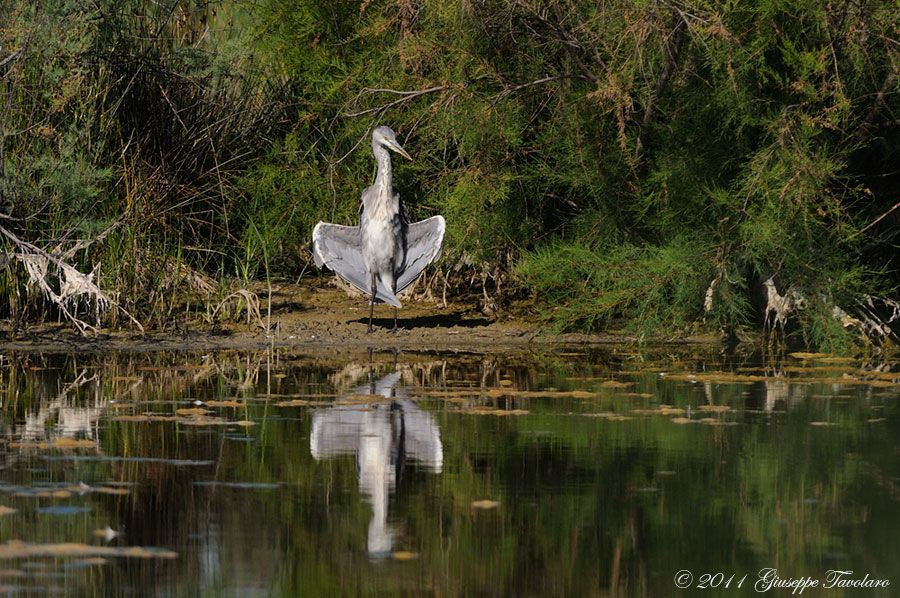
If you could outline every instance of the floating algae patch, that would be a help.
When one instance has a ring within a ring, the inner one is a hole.
[[[109,561],[102,557],[88,557],[90,558],[80,559],[68,564],[64,567],[67,569],[78,569],[91,567],[105,565]]]
[[[9,442],[10,448],[26,448],[49,449],[74,450],[80,448],[93,448],[97,445],[94,440],[66,438],[59,438],[50,442]]]
[[[104,456],[48,456],[43,458],[48,461],[83,461],[88,462],[92,461],[105,462],[127,462],[140,463],[159,464],[177,466],[203,466],[214,465],[216,462],[212,460],[198,460],[172,459],[148,457],[126,457]]]
[[[425,397],[435,398],[454,397],[479,397],[489,392],[497,392],[500,396],[509,394],[512,390],[495,388],[494,389],[486,388],[460,388],[452,390],[426,389],[417,390],[417,395]]]
[[[461,413],[472,415],[483,415],[506,416],[514,416],[527,415],[531,412],[527,410],[515,409],[510,410],[475,408],[462,410]]]
[[[212,400],[204,403],[205,406],[210,407],[222,407],[237,408],[244,407],[248,404],[244,401],[230,400]]]
[[[16,539],[0,545],[0,559],[16,559],[38,557],[74,557],[81,558],[104,557],[123,557],[145,559],[172,559],[177,558],[178,554],[172,551],[158,548],[133,546],[126,547],[95,546],[79,543],[29,544]]]
[[[826,358],[830,355],[822,353],[804,352],[792,352],[788,356],[801,360],[812,360]]]
[[[26,577],[27,573],[24,571],[17,569],[4,569],[0,571],[0,578],[5,578],[10,577],[19,578]]]
[[[653,409],[632,409],[631,413],[638,415],[661,415],[665,416],[674,415],[681,415],[685,413],[685,409],[666,405],[661,405]]]
[[[40,514],[66,516],[75,515],[92,511],[91,507],[68,505],[56,505],[58,506],[43,507],[37,508],[36,511]]]
[[[281,401],[275,404],[275,405],[279,407],[310,406],[318,407],[325,406],[329,406],[333,404],[333,402],[325,401],[316,401],[304,399],[291,399],[293,400]]]
[[[627,416],[611,412],[596,412],[594,413],[587,413],[579,414],[583,417],[594,418],[599,418],[611,421],[628,421],[634,418]]]
[[[859,371],[855,367],[847,365],[825,365],[819,366],[797,365],[795,366],[784,366],[780,368],[780,371],[787,373],[798,373],[802,374],[809,373],[832,373],[839,374]]]
[[[17,497],[34,498],[46,498],[65,499],[72,496],[72,492],[65,490],[57,490],[53,491],[44,489],[32,488],[28,489],[24,489],[13,492],[13,495]]]
[[[110,418],[111,421],[140,423],[161,422],[172,422],[190,426],[225,426],[229,425],[250,426],[255,424],[247,420],[231,420],[224,418],[206,415],[213,412],[208,410],[196,408],[178,410],[180,415],[161,415],[150,413],[135,415],[120,415]]]
[[[289,401],[303,399],[310,401],[320,401],[324,399],[333,399],[338,397],[338,395],[333,393],[320,393],[316,394],[306,393],[272,393],[268,394],[258,395],[257,398],[280,399]]]
[[[176,412],[178,415],[185,416],[203,416],[214,412],[203,408],[195,407],[193,408],[185,408],[177,409]]]
[[[22,497],[49,498],[67,498],[74,494],[82,495],[91,493],[96,494],[119,495],[126,495],[130,494],[130,490],[123,488],[116,488],[104,486],[90,486],[83,483],[76,485],[71,485],[62,487],[55,490],[49,490],[45,487],[28,487],[12,486],[0,487],[0,491],[9,492],[13,492],[15,496]]]
[[[227,482],[212,480],[198,480],[193,482],[194,486],[205,487],[219,487],[245,489],[276,489],[281,487],[281,485],[277,483],[238,482]]]
[[[614,380],[606,380],[599,385],[600,387],[608,389],[620,389],[629,387],[634,385],[630,382],[625,382]]]
[[[420,556],[418,553],[407,551],[398,551],[391,554],[391,559],[398,561],[408,561],[416,559]]]
[[[876,388],[887,388],[900,386],[900,382],[893,380],[876,380],[868,382],[867,381],[867,385]]]
[[[488,389],[483,393],[486,397],[490,398],[511,397],[509,398],[548,399],[571,398],[582,399],[595,398],[603,396],[601,393],[583,390],[562,391],[556,390],[548,390],[536,391],[505,389]]]
[[[725,412],[733,410],[730,406],[726,405],[700,405],[695,408],[699,411],[712,412]]]
[[[669,373],[666,377],[672,380],[695,382],[708,382],[722,384],[749,384],[755,382],[768,381],[773,379],[767,376],[742,374],[731,372],[719,371],[713,372],[699,372],[695,373],[683,372],[677,372]]]

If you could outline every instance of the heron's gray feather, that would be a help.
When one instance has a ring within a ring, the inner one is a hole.
[[[395,294],[409,287],[429,264],[440,257],[445,229],[445,220],[439,215],[417,223],[409,224],[403,204],[392,186],[392,166],[388,149],[411,159],[409,155],[397,141],[394,133],[389,127],[381,126],[373,131],[372,148],[377,164],[375,182],[363,191],[359,214],[359,227],[350,227],[319,222],[313,232],[313,252],[317,267],[327,266],[355,288],[371,296],[368,333],[372,331],[372,304],[377,301],[389,304],[397,308],[402,307]],[[393,329],[397,330],[396,311]]]
[[[337,273],[347,282],[365,293],[369,287],[368,273],[361,255],[359,228],[319,222],[313,230],[313,252],[316,265],[320,268],[324,265]]]
[[[397,273],[397,293],[409,287],[418,277],[425,267],[440,257],[445,229],[445,221],[442,216],[438,215],[409,225],[407,231],[405,264],[403,269]]]
[[[344,280],[362,293],[371,294],[371,277],[362,255],[360,231],[358,227],[343,226],[319,221],[313,232],[313,249],[315,264],[320,268],[324,265],[335,272]],[[385,285],[382,280],[376,277],[376,300],[397,307],[403,307],[390,288]]]

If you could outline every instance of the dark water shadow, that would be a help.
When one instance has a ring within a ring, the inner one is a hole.
[[[484,317],[472,318],[465,318],[465,312],[460,310],[452,313],[408,317],[404,317],[401,311],[398,315],[397,324],[400,329],[425,328],[452,328],[456,327],[473,328],[489,326],[493,321]],[[394,321],[392,316],[388,318],[376,317],[372,320],[373,327],[393,328]],[[358,319],[352,320],[348,323],[359,323],[368,325],[368,315]]]

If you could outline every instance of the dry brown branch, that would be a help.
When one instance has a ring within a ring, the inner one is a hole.
[[[0,67],[4,66],[7,63],[16,58],[24,52],[25,47],[22,46],[4,59],[0,60]]]
[[[634,155],[634,164],[639,165],[647,148],[649,128],[655,113],[656,106],[675,70],[684,37],[682,25],[685,21],[679,17],[672,27],[671,32],[663,41],[663,50],[665,54],[665,61],[657,79],[653,92],[646,105],[638,134]]]
[[[552,76],[539,79],[525,83],[508,87],[496,95],[492,100],[492,104],[495,104],[512,93],[534,86],[566,79],[581,79],[590,80],[589,78],[583,75],[575,74],[561,74],[563,75]]]
[[[593,60],[601,70],[607,70],[607,66],[594,47],[591,51],[561,24],[561,16],[557,13],[557,21],[552,20],[539,10],[520,1],[514,1],[513,5],[525,11],[542,25],[555,34],[556,38],[547,38],[554,39],[563,45],[577,65],[582,71],[585,78],[597,84],[598,78],[584,63],[578,53],[590,55]]]
[[[357,112],[349,113],[343,113],[342,116],[346,118],[351,118],[368,114],[381,112],[397,105],[419,96],[445,90],[448,86],[441,85],[420,90],[410,91],[400,91],[375,89],[369,90],[373,93],[378,92],[387,92],[401,95],[402,97],[382,105]]]
[[[863,233],[870,228],[879,222],[891,213],[900,206],[900,202],[895,204],[880,216],[854,234],[858,235]]]

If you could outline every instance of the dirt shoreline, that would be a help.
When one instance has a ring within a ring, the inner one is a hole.
[[[271,346],[295,348],[305,351],[346,348],[354,350],[368,349],[429,350],[473,350],[495,352],[512,349],[520,350],[555,345],[619,345],[632,343],[634,339],[615,333],[553,335],[543,332],[536,318],[486,316],[471,305],[451,303],[446,306],[434,302],[405,300],[398,319],[399,331],[392,332],[393,321],[391,308],[381,304],[375,306],[374,332],[367,334],[368,306],[364,298],[326,284],[321,286],[280,285],[273,293],[271,316],[268,312],[265,290],[255,289],[260,298],[262,320],[208,323],[198,321],[165,331],[148,331],[142,335],[134,331],[120,330],[82,336],[68,323],[33,326],[12,336],[8,328],[0,344],[0,352],[128,352],[243,349],[257,349]],[[717,337],[697,337],[681,341],[705,344],[721,342]],[[267,319],[271,326],[268,334],[264,326]]]

